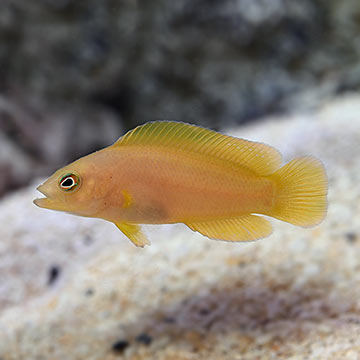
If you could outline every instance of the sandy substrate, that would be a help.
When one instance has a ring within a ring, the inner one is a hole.
[[[0,360],[149,359],[170,360],[215,359],[360,359],[360,114],[360,96],[349,96],[323,105],[317,110],[282,120],[272,119],[251,127],[228,130],[230,134],[272,144],[281,150],[286,161],[297,155],[312,154],[321,158],[327,167],[330,187],[328,216],[320,226],[312,229],[303,229],[273,220],[274,232],[271,237],[257,242],[236,244],[208,240],[181,225],[147,227],[152,246],[142,249],[136,248],[111,224],[38,209],[30,202],[37,195],[33,186],[0,201]]]

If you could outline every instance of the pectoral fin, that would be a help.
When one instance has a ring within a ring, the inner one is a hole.
[[[258,216],[249,214],[234,218],[216,220],[190,223],[185,223],[189,228],[202,234],[212,239],[216,239],[235,242],[238,241],[250,241],[265,237],[272,233],[272,226],[265,218]]]
[[[140,225],[127,223],[115,223],[119,230],[133,242],[133,244],[139,247],[143,247],[146,245],[150,245],[150,242],[141,230],[141,229]]]

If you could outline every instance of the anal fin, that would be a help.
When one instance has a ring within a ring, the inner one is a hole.
[[[150,245],[150,242],[142,231],[140,225],[128,223],[115,223],[115,224],[121,232],[131,240],[134,245],[139,247],[143,247],[146,245]]]
[[[209,238],[235,242],[238,241],[250,241],[269,236],[272,232],[272,227],[269,221],[260,216],[248,214],[234,218],[223,219],[190,223],[186,223],[187,226],[194,231],[196,231]]]

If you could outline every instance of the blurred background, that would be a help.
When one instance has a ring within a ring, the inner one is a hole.
[[[323,100],[348,91],[357,91],[360,86],[360,0],[201,0],[153,1],[119,0],[2,0],[0,10],[0,196],[32,181],[81,156],[110,144],[128,129],[150,120],[171,119],[193,123],[219,130],[225,127],[256,121],[269,114],[284,113],[313,107]]]

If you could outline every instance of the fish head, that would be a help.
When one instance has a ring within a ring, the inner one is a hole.
[[[106,196],[106,192],[107,186],[104,186],[104,181],[101,170],[94,163],[94,153],[80,159],[58,170],[36,189],[45,197],[38,198],[33,201],[38,207],[71,213],[77,215],[91,217],[97,217],[97,214],[102,207]]]

